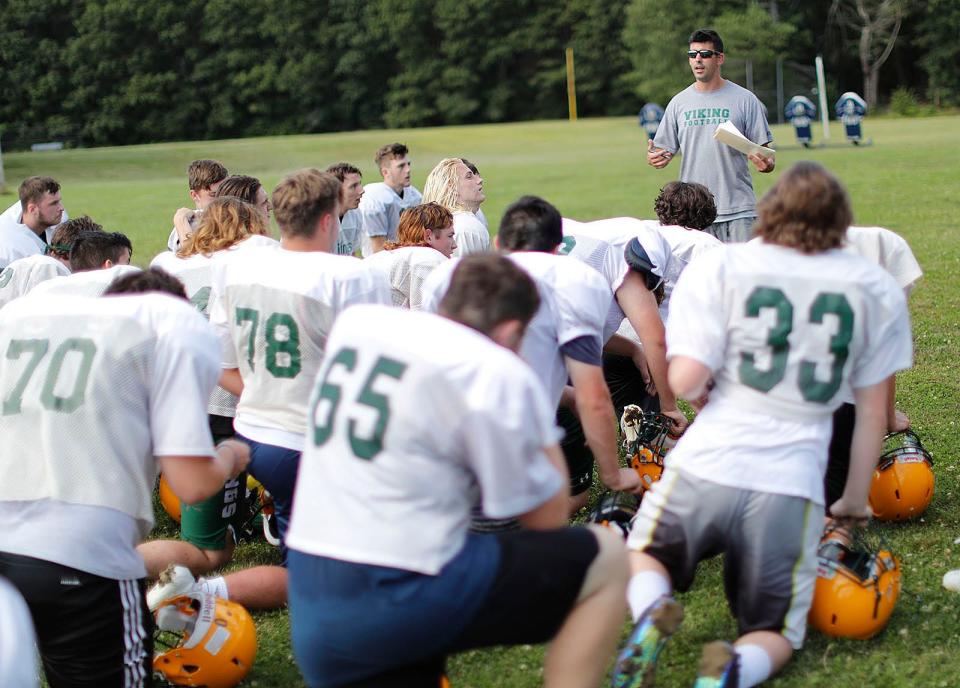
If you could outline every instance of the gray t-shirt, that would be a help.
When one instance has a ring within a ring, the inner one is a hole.
[[[700,92],[692,85],[677,94],[669,103],[654,139],[655,146],[676,154],[679,150],[682,154],[680,180],[704,184],[715,196],[718,222],[755,215],[756,201],[746,155],[713,139],[715,128],[729,119],[742,134],[755,143],[766,144],[772,141],[772,135],[760,102],[753,93],[728,80],[723,87],[715,91]]]

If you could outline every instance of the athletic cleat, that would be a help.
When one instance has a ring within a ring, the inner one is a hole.
[[[663,597],[641,617],[620,654],[614,670],[612,684],[613,688],[648,688],[653,685],[653,680],[658,657],[670,636],[677,631],[683,620],[683,608],[673,597]]]
[[[187,595],[197,587],[197,582],[193,575],[187,567],[175,564],[171,564],[161,572],[157,582],[147,592],[147,604],[151,612],[155,611],[165,601],[172,598]]]
[[[738,684],[738,665],[737,656],[732,645],[724,641],[715,641],[704,645],[698,671],[698,676],[693,688],[735,688]]]

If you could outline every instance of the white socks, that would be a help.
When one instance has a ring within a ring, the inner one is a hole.
[[[632,576],[629,582],[627,590],[627,598],[633,620],[635,624],[643,613],[660,598],[671,594],[672,590],[669,580],[658,572],[650,571],[643,571]]]
[[[764,649],[758,645],[746,644],[733,647],[739,659],[739,675],[738,688],[750,688],[764,681],[771,675],[772,667],[771,659]]]
[[[199,578],[198,583],[205,592],[212,593],[215,597],[223,599],[229,599],[228,594],[227,585],[223,576],[208,578]]]

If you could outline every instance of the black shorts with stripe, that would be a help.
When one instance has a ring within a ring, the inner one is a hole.
[[[140,687],[152,685],[153,620],[145,601],[145,580],[118,580],[106,578],[51,562],[24,556],[0,552],[0,574],[10,580],[27,602],[33,620],[46,679],[51,688],[69,687],[84,688]]]

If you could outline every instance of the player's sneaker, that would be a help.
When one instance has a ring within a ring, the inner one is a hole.
[[[188,568],[181,565],[171,564],[160,573],[157,582],[147,592],[147,600],[148,608],[153,612],[166,600],[183,595],[188,595],[198,587],[198,583]]]
[[[735,688],[738,684],[738,659],[733,646],[724,641],[715,641],[707,644],[703,648],[698,673],[694,688]]]
[[[674,598],[666,596],[661,598],[640,618],[618,658],[613,674],[612,688],[647,688],[653,685],[653,680],[657,659],[670,636],[677,631],[683,620],[683,608]]]

